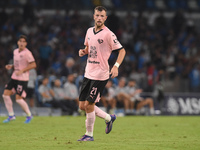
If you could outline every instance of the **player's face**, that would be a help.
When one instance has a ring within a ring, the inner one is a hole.
[[[24,38],[20,38],[17,43],[20,50],[23,50],[27,45],[27,43],[25,39]]]
[[[95,25],[98,29],[99,28],[103,26],[105,21],[106,21],[107,18],[106,13],[104,10],[102,11],[95,10],[94,17]]]

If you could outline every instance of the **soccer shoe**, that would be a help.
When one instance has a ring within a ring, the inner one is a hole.
[[[2,122],[4,123],[7,123],[11,121],[14,121],[16,119],[15,114],[14,116],[10,116],[6,119]]]
[[[80,139],[76,141],[94,141],[94,138],[90,136],[86,135],[82,135],[84,136]]]
[[[110,122],[106,122],[106,126],[107,124],[105,131],[106,134],[110,133],[110,132],[112,129],[113,122],[116,120],[116,115],[110,115],[111,117],[111,121]]]
[[[31,116],[27,116],[25,122],[23,123],[30,123],[30,121],[34,118]]]

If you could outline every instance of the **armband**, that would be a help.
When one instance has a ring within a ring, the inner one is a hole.
[[[118,62],[117,62],[113,65],[116,66],[118,69],[120,65]]]

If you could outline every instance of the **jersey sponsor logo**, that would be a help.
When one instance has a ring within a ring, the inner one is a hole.
[[[97,58],[97,54],[96,47],[94,46],[90,46],[90,52],[89,57],[93,58]]]
[[[100,64],[100,62],[94,61],[90,61],[89,59],[88,63],[96,64]]]
[[[103,40],[101,39],[99,39],[97,40],[99,44],[102,44],[103,42]]]

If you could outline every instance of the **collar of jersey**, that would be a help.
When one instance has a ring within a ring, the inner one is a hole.
[[[103,30],[103,29],[98,30],[100,31],[95,32],[95,28],[93,28],[94,35],[95,34],[96,34]]]
[[[19,47],[18,49],[19,54],[20,53],[24,51],[26,48],[20,51],[19,52]]]

